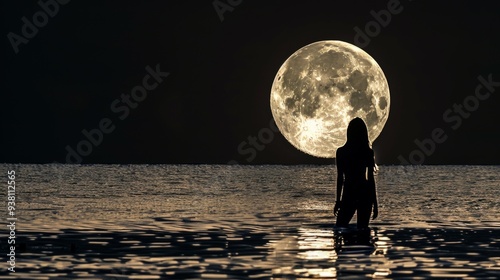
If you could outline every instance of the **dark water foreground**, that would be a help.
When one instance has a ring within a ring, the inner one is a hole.
[[[500,279],[500,166],[382,166],[376,176],[379,198],[380,214],[369,232],[336,234],[333,229],[334,218],[332,213],[335,196],[335,166],[329,166],[110,165],[0,165],[2,170],[16,170],[16,273],[6,274],[7,262],[0,273],[0,279],[291,279],[364,279],[368,278],[423,279],[438,277],[449,279]],[[6,236],[0,238],[0,252],[4,257],[8,252]],[[3,192],[0,196],[2,201],[8,201]]]
[[[54,231],[54,225],[40,225],[36,231],[26,230],[20,231],[16,273],[8,275],[3,270],[1,279],[225,279],[299,279],[303,278],[328,279],[390,278],[401,279],[426,279],[430,277],[481,279],[498,279],[500,272],[500,228],[471,226],[463,227],[438,226],[420,227],[401,227],[394,225],[375,224],[369,232],[335,232],[329,223],[316,224],[285,216],[259,215],[245,219],[219,221],[207,220],[158,218],[119,225],[106,222],[91,222],[78,226],[63,223]],[[2,241],[2,252],[6,244]]]

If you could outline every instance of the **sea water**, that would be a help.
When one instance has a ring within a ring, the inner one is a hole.
[[[379,217],[370,223],[370,231],[358,232],[352,229],[335,229],[333,212],[336,184],[336,166],[310,166],[166,165],[21,165],[3,164],[4,186],[1,197],[5,206],[3,222],[7,226],[7,171],[15,170],[15,209],[16,225],[15,272],[8,272],[9,262],[3,262],[1,279],[274,279],[333,279],[384,278],[413,279],[434,277],[484,279],[498,279],[500,275],[500,166],[380,166],[376,178],[379,202]],[[1,230],[6,234],[0,241],[3,256],[9,253],[8,231]]]

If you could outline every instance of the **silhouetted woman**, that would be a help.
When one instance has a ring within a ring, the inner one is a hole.
[[[337,150],[336,155],[337,171],[338,175],[337,180],[337,188],[336,201],[334,209],[334,213],[337,218],[336,226],[343,227],[347,227],[355,212],[357,211],[357,225],[358,229],[367,228],[373,206],[373,220],[378,216],[378,206],[374,176],[375,161],[374,160],[374,153],[370,146],[366,124],[359,118],[354,118],[349,124],[347,130],[347,140],[345,145]]]

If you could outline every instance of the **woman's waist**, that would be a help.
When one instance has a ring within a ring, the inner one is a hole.
[[[347,178],[344,183],[345,185],[345,186],[362,187],[366,187],[368,184],[368,180],[364,179],[349,179]]]

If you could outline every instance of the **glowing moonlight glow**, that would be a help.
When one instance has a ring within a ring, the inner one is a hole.
[[[276,76],[272,85],[270,105],[274,119],[280,131],[289,142],[298,149],[313,156],[329,158],[335,157],[336,150],[345,143],[348,123],[355,117],[361,117],[367,125],[370,141],[374,141],[381,132],[388,118],[390,105],[390,96],[388,84],[383,71],[374,59],[360,48],[346,42],[329,40],[316,42],[303,47],[295,52],[283,63]]]

